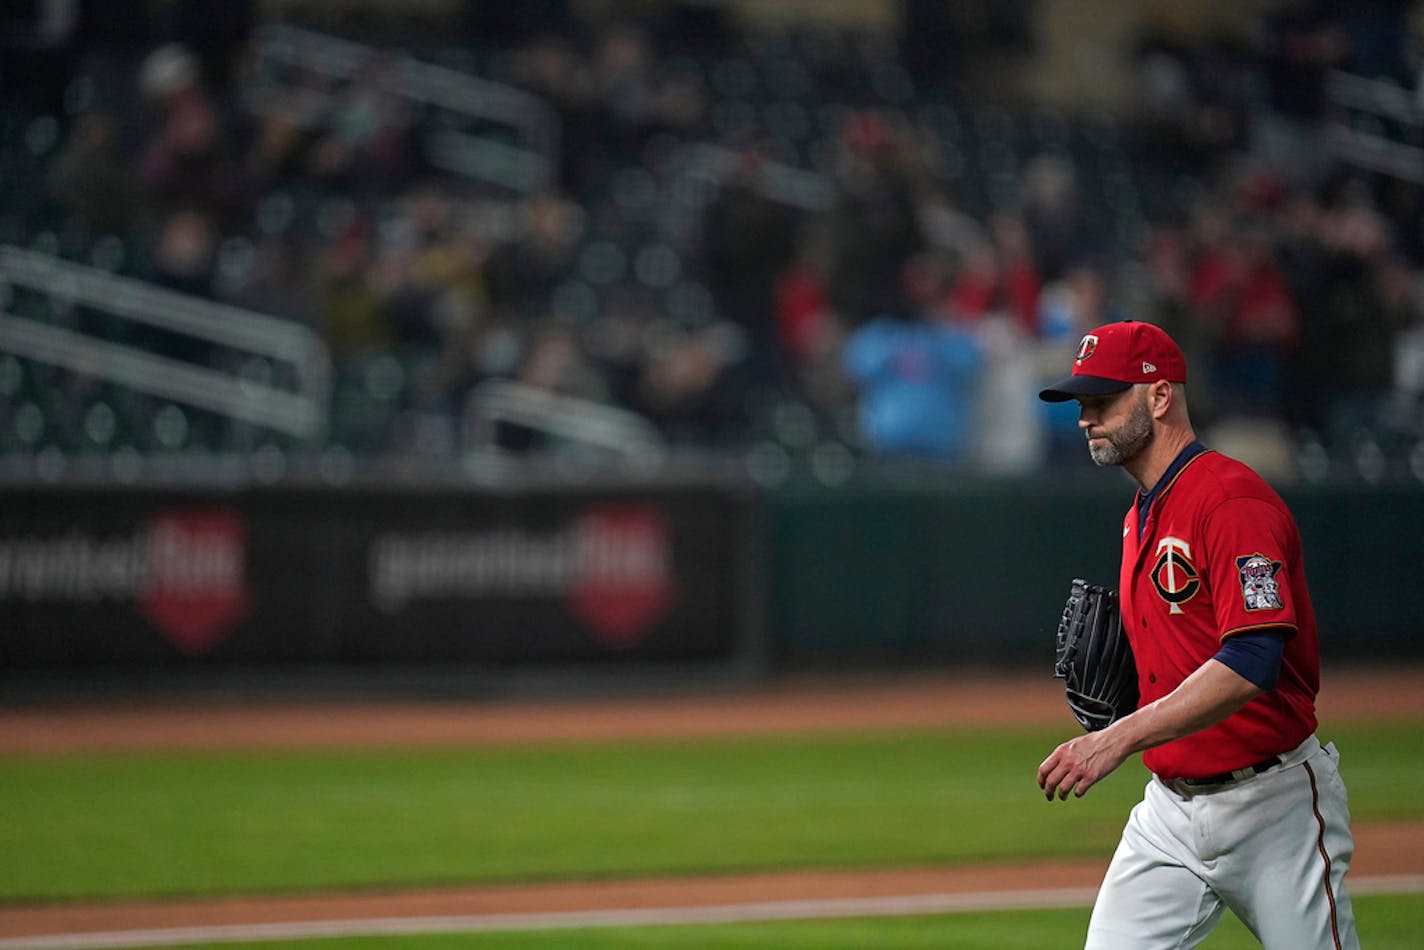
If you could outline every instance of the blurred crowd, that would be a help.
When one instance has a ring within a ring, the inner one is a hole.
[[[1328,76],[1341,69],[1413,89],[1419,66],[1404,4],[1293,3],[1271,9],[1250,36],[1201,42],[1146,36],[1136,52],[1136,106],[1107,132],[1130,164],[1133,214],[1102,217],[1102,188],[1068,152],[1042,143],[1014,157],[1013,188],[985,203],[950,171],[957,142],[916,108],[953,93],[922,87],[916,100],[888,93],[844,103],[810,151],[814,173],[829,185],[819,201],[789,197],[776,175],[806,161],[763,127],[713,120],[729,82],[711,82],[698,57],[717,63],[734,36],[672,45],[651,29],[618,20],[551,32],[521,31],[495,52],[503,80],[542,99],[559,119],[559,162],[532,193],[495,195],[434,173],[421,135],[428,117],[380,81],[397,53],[374,47],[360,77],[313,107],[301,99],[254,111],[244,92],[254,18],[202,21],[151,33],[139,56],[131,43],[91,43],[78,58],[64,93],[70,119],[46,171],[49,193],[92,234],[134,235],[132,271],[164,285],[310,323],[330,345],[339,380],[369,383],[372,361],[398,356],[401,421],[382,451],[450,453],[469,392],[485,379],[509,379],[648,416],[675,445],[744,447],[793,405],[813,432],[783,440],[840,442],[857,454],[911,457],[999,472],[1084,463],[1072,409],[1038,404],[1039,382],[1064,372],[1081,333],[1109,319],[1147,319],[1167,327],[1187,351],[1198,427],[1296,447],[1304,439],[1342,453],[1367,440],[1385,449],[1419,442],[1424,391],[1424,219],[1420,179],[1363,170],[1330,157]],[[671,147],[712,140],[726,157],[714,186],[691,200],[668,170]],[[811,92],[842,81],[846,65],[833,54],[799,64]],[[662,211],[674,198],[687,207],[680,226]],[[904,83],[939,81],[903,71]]]

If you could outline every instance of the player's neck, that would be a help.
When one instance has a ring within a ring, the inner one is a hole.
[[[1137,482],[1144,493],[1150,491],[1181,452],[1197,438],[1191,426],[1164,426],[1159,428],[1151,443],[1136,457],[1131,460],[1124,466]]]

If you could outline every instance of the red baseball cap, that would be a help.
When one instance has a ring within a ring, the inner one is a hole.
[[[1088,332],[1080,342],[1071,375],[1039,392],[1039,399],[1048,402],[1064,402],[1079,396],[1108,394],[1123,391],[1138,383],[1147,383],[1163,380],[1182,383],[1186,381],[1185,359],[1179,347],[1163,330],[1153,324],[1137,321],[1123,321],[1104,325]]]

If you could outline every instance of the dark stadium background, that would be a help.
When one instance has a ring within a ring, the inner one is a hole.
[[[1195,421],[1208,443],[1257,465],[1298,510],[1328,655],[1418,655],[1418,634],[1399,608],[1424,528],[1424,326],[1419,13],[1414,3],[836,2],[60,2],[5,3],[0,36],[0,640],[7,696],[60,696],[80,685],[144,688],[495,690],[702,674],[739,680],[801,669],[1041,663],[1070,577],[1110,577],[1127,482],[1093,469],[1068,417],[1033,398],[1090,326],[1127,316],[1165,325],[1188,350]],[[380,593],[396,562],[417,594],[396,604]]]

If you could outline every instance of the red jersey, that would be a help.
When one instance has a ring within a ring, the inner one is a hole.
[[[1315,700],[1319,683],[1318,633],[1305,579],[1301,541],[1293,516],[1276,492],[1248,466],[1207,449],[1188,459],[1174,474],[1170,469],[1151,503],[1140,538],[1137,503],[1125,518],[1119,593],[1123,623],[1136,658],[1142,706],[1167,695],[1219,651],[1226,637],[1263,628],[1282,628],[1287,635],[1278,684],[1219,724],[1144,752],[1145,766],[1164,779],[1202,777],[1241,768],[1296,747],[1316,730]]]

